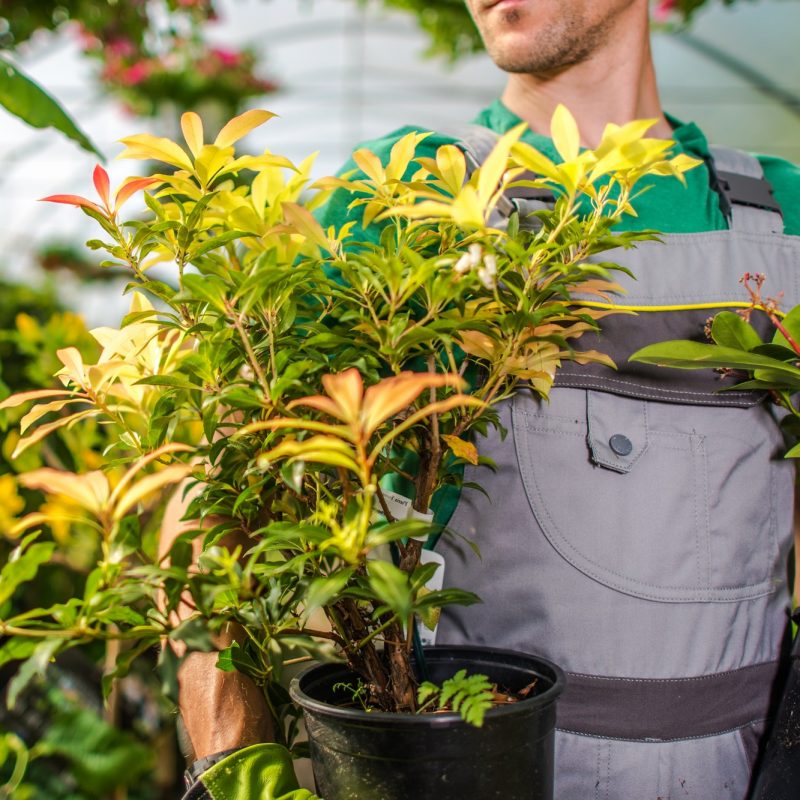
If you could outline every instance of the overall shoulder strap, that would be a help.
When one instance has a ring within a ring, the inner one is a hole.
[[[780,206],[774,198],[772,186],[764,176],[761,164],[755,156],[732,148],[712,146],[710,150],[712,160],[709,166],[712,188],[718,192],[722,211],[728,220],[731,229],[741,231],[752,232],[783,233],[783,220]]]
[[[456,145],[464,152],[467,162],[469,175],[483,163],[497,143],[498,135],[495,131],[477,124],[469,124],[458,129],[452,134],[456,139]],[[554,200],[553,193],[543,188],[515,187],[506,192],[497,204],[496,211],[503,219],[507,219],[513,212],[518,211],[522,219],[536,210],[552,207]],[[531,173],[520,175],[520,179],[532,179],[536,177]]]

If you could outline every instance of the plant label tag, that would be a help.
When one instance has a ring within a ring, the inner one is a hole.
[[[437,630],[441,609],[437,608],[428,608],[424,615],[418,615],[418,632],[420,640],[423,646],[427,646],[435,644]],[[431,550],[423,550],[420,556],[420,564],[436,563],[439,567],[424,587],[429,592],[442,590],[445,565],[444,558],[441,554]]]
[[[397,520],[417,519],[428,523],[433,522],[434,515],[430,511],[427,513],[416,511],[413,507],[412,500],[398,493],[387,490],[382,491],[389,512]],[[419,540],[425,541],[426,537]]]

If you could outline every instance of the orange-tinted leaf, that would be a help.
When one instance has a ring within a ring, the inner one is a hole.
[[[127,180],[121,185],[116,194],[114,211],[116,212],[131,196],[140,190],[161,182],[157,178],[153,177],[148,178],[132,178]]]
[[[59,194],[45,197],[40,199],[42,201],[66,204],[90,209],[102,215],[107,217],[108,213],[97,204],[81,196],[66,194]]]
[[[460,346],[467,354],[490,360],[494,357],[497,349],[497,345],[496,341],[484,333],[477,331],[464,331],[459,332]]]
[[[70,379],[79,384],[83,384],[85,380],[85,369],[81,354],[75,347],[68,347],[57,350],[56,354],[60,361],[64,364],[64,368],[58,374],[62,374],[67,375]]]
[[[96,190],[106,209],[110,210],[110,186],[108,172],[98,163],[93,172],[93,182]]]
[[[459,458],[461,458],[473,465],[477,465],[479,458],[478,452],[476,446],[472,443],[451,435],[442,435],[442,439],[446,442],[454,454]]]
[[[456,375],[427,373],[404,372],[385,379],[367,389],[364,396],[362,419],[363,429],[368,437],[384,422],[410,406],[425,389],[445,387],[460,388],[464,385],[463,379]]]
[[[16,538],[23,532],[35,526],[57,522],[72,522],[80,524],[89,524],[98,527],[92,523],[90,519],[64,513],[57,513],[33,512],[20,519],[9,529],[8,534],[11,538]]]
[[[442,400],[431,403],[412,414],[402,422],[395,426],[381,438],[370,454],[370,461],[373,462],[388,444],[400,434],[422,420],[435,414],[442,414],[455,408],[485,408],[486,404],[474,396],[462,394],[456,394]]]
[[[356,368],[352,368],[341,373],[324,375],[321,380],[328,395],[339,408],[340,419],[347,422],[356,422],[360,414],[364,392],[362,377]]]
[[[293,203],[284,203],[282,207],[286,219],[293,229],[318,246],[332,255],[336,255],[320,224],[306,208]]]

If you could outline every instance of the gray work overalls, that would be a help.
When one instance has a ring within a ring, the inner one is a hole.
[[[548,403],[524,390],[498,408],[505,439],[494,431],[479,442],[479,451],[496,462],[498,470],[467,466],[465,481],[480,483],[487,495],[465,488],[449,526],[479,545],[482,561],[455,536],[443,537],[436,548],[445,557],[444,584],[475,590],[483,604],[445,609],[436,643],[477,643],[541,654],[567,670],[568,686],[558,705],[555,800],[742,800],[746,796],[786,627],[789,598],[786,569],[792,526],[794,464],[781,458],[785,447],[772,406],[752,392],[715,392],[722,385],[715,372],[666,370],[627,363],[627,354],[652,341],[682,338],[702,339],[706,317],[748,300],[738,280],[745,271],[766,273],[773,294],[783,290],[785,310],[800,301],[800,238],[783,235],[782,217],[769,197],[758,160],[733,151],[714,151],[730,222],[730,230],[671,235],[602,257],[629,266],[637,280],[618,277],[628,292],[618,301],[640,313],[605,318],[601,340],[586,344],[612,354],[620,370],[569,364],[560,372]]]

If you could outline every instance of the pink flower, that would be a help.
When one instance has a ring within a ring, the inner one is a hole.
[[[659,22],[663,22],[667,20],[675,9],[677,5],[677,0],[659,0],[656,5],[653,12],[654,19]]]
[[[225,67],[234,68],[239,66],[241,62],[241,54],[234,51],[218,48],[211,48],[209,52]]]
[[[119,38],[108,42],[105,48],[106,49],[106,53],[121,58],[128,58],[134,55],[136,51],[134,44],[129,39]]]
[[[150,65],[144,60],[135,63],[126,69],[120,72],[119,77],[120,82],[125,85],[132,86],[138,85],[148,78],[151,72]]]

